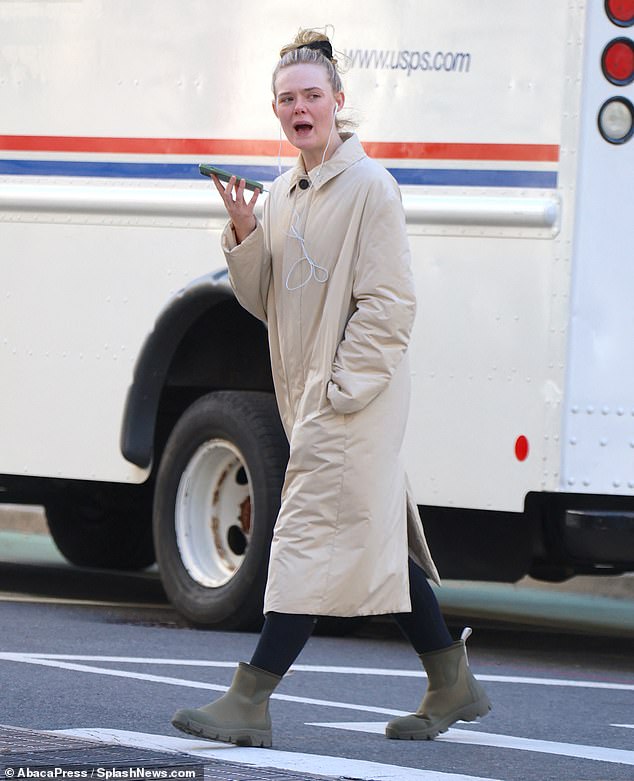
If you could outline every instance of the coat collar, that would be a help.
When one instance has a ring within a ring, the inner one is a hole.
[[[310,178],[313,190],[318,190],[330,180],[366,156],[365,152],[356,134],[352,133],[340,134],[343,142],[334,153],[322,166],[318,166],[307,173],[300,153],[295,166],[291,171],[289,183],[289,193],[293,190],[301,179]]]

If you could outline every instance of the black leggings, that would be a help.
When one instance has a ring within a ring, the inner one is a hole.
[[[422,654],[448,647],[453,641],[443,617],[436,597],[422,569],[410,558],[409,568],[410,597],[412,605],[412,612],[393,614],[395,620],[403,633],[413,646],[417,654]]]
[[[395,614],[393,616],[406,638],[410,641],[416,652],[420,654],[448,647],[453,641],[441,613],[436,597],[420,567],[409,558],[409,577],[412,612]],[[300,614],[286,614],[270,612],[266,616],[264,626],[251,662],[252,665],[280,676],[286,673],[305,645],[313,631],[317,617]]]

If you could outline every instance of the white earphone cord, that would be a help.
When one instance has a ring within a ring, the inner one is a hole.
[[[299,218],[298,212],[294,209],[290,230],[287,235],[298,240],[302,250],[303,255],[293,263],[287,275],[285,285],[288,291],[292,292],[304,287],[313,277],[319,284],[325,284],[329,277],[329,271],[315,262],[308,253],[305,246],[305,241],[303,237],[299,232],[295,223]],[[300,266],[305,260],[309,265],[309,272],[307,277],[298,285],[293,286],[289,283],[296,268]],[[326,146],[324,150],[318,171],[315,177],[315,182],[319,178],[332,137],[333,131],[335,127],[335,121],[338,108],[335,103],[331,127]]]

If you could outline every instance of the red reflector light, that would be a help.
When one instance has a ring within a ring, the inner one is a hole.
[[[634,79],[634,42],[628,38],[617,38],[608,43],[603,52],[601,61],[604,75],[611,83],[621,86],[631,83]]]
[[[620,26],[629,26],[634,24],[634,0],[606,0],[605,6],[607,14],[612,22]]]
[[[515,446],[515,453],[517,460],[522,461],[526,460],[528,456],[529,452],[529,444],[528,440],[525,435],[521,435],[516,439]]]

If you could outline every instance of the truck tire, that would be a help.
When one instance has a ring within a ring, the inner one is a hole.
[[[51,497],[45,504],[46,514],[49,530],[58,549],[71,563],[80,566],[117,570],[137,570],[146,568],[155,562],[151,518],[151,497],[146,486],[101,485],[76,489],[65,488],[62,496]]]
[[[161,579],[170,601],[183,616],[196,625],[235,630],[255,630],[261,625],[263,600],[272,530],[279,510],[281,489],[288,458],[288,447],[273,394],[260,392],[222,391],[208,394],[192,404],[177,422],[165,446],[156,480],[153,521],[155,546]]]

